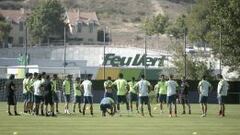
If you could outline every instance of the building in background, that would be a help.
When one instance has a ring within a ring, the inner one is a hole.
[[[1,14],[5,17],[6,21],[10,24],[12,29],[11,30],[8,39],[8,46],[5,46],[11,48],[12,46],[16,47],[20,47],[24,46],[24,41],[26,38],[26,19],[27,17],[30,13],[30,11],[27,11],[23,9],[19,9],[21,10],[0,10],[0,14]],[[28,38],[29,40],[29,37]]]
[[[77,45],[82,44],[96,44],[98,43],[97,39],[98,35],[98,28],[100,25],[99,21],[97,17],[96,12],[81,12],[78,10],[68,10],[66,13],[66,22],[68,26],[66,33],[67,40],[68,44],[73,44]],[[27,16],[31,15],[31,11],[29,10],[19,9],[21,10],[0,10],[0,14],[2,14],[12,27],[8,40],[8,46],[5,46],[10,48],[13,47],[23,47],[25,43],[26,35],[26,22]],[[48,44],[54,45],[54,40],[53,42],[43,43],[41,44],[50,45]],[[28,42],[30,46],[31,41],[31,37],[29,35],[28,37]],[[63,41],[63,39],[54,39],[57,41]]]
[[[66,22],[68,23],[69,29],[67,37],[68,39],[68,44],[97,44],[98,30],[98,28],[100,25],[99,21],[97,17],[96,12],[81,12],[78,10],[70,10],[66,12],[67,16],[67,20]]]

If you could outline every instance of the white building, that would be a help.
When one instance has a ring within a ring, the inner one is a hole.
[[[97,17],[96,12],[81,12],[78,10],[70,10],[66,12],[67,16],[67,21],[69,28],[68,39],[68,43],[71,44],[97,44],[98,30],[98,28],[100,24]]]

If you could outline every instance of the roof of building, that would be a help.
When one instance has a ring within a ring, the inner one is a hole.
[[[30,11],[27,11],[23,9],[17,10],[1,10],[0,8],[0,14],[1,14],[7,19],[5,20],[12,21],[15,23],[20,23],[18,22],[22,21],[26,20],[26,18],[30,13]]]
[[[96,12],[81,12],[78,10],[70,10],[66,12],[67,16],[67,20],[66,21],[70,24],[74,24],[79,21],[85,23],[85,24],[89,24],[89,22],[93,21],[95,24],[100,25],[99,21],[97,17]],[[26,20],[27,16],[30,15],[30,12],[31,11],[22,9],[18,10],[4,10],[0,9],[0,14],[2,14],[7,20],[12,21],[16,23],[18,23],[22,20]]]
[[[89,24],[89,22],[93,21],[95,24],[100,25],[99,21],[97,17],[96,12],[81,12],[78,10],[70,10],[68,11],[67,12],[67,16],[69,25],[70,24],[76,24],[76,22],[80,22],[78,21],[85,23],[85,24]]]

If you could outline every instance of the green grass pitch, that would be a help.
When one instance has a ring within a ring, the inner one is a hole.
[[[160,114],[158,108],[156,111],[156,104],[152,106],[153,113],[154,117],[152,118],[148,116],[145,107],[145,117],[140,116],[139,114],[133,113],[128,116],[127,111],[125,111],[125,106],[121,106],[123,115],[121,117],[117,115],[113,117],[109,116],[102,118],[99,109],[99,105],[94,105],[94,115],[92,118],[89,114],[89,110],[87,111],[87,115],[83,116],[79,113],[68,115],[64,114],[60,114],[56,117],[52,118],[53,117],[36,116],[26,115],[22,114],[21,116],[8,116],[6,112],[6,102],[0,102],[0,135],[240,135],[240,105],[226,105],[226,117],[222,118],[217,115],[218,106],[214,104],[210,104],[208,110],[208,115],[204,118],[200,118],[200,108],[198,104],[192,104],[192,115],[182,115],[180,114],[182,110],[180,105],[178,105],[178,117],[169,118],[165,105],[165,112],[162,114]],[[19,102],[18,107],[19,112],[22,112],[22,108],[23,104]],[[63,112],[63,104],[61,104],[60,107],[61,112]],[[155,110],[153,109],[155,106]]]

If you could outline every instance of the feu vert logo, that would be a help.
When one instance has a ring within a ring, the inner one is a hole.
[[[108,53],[107,55],[106,53],[103,63],[103,65],[111,66],[115,67],[124,66],[144,66],[146,61],[146,66],[151,67],[159,67],[164,66],[164,61],[166,57],[167,56],[155,57],[151,57],[144,54],[136,54],[134,57],[118,56],[113,53]]]

